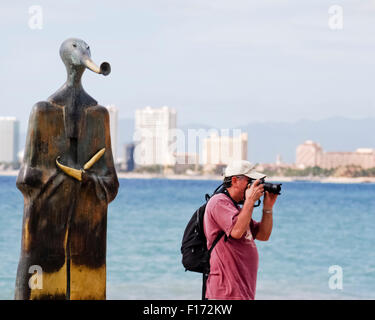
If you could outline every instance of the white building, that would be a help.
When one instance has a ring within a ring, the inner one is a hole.
[[[19,150],[19,121],[14,117],[0,117],[0,162],[16,165],[18,163],[18,159],[17,154]]]
[[[142,109],[137,109],[135,113],[135,129],[134,138],[136,145],[134,155],[135,165],[174,165],[176,149],[175,145],[176,115],[176,110],[166,106],[159,108],[152,108],[148,106]]]
[[[203,157],[202,161],[204,165],[228,165],[230,162],[238,160],[247,160],[247,155],[248,133],[242,133],[237,136],[228,136],[218,135],[216,133],[203,140]]]
[[[375,149],[365,148],[360,148],[353,152],[325,152],[318,143],[308,140],[297,147],[296,154],[296,164],[298,168],[302,168],[318,166],[325,169],[334,169],[339,167],[343,167],[351,165],[358,166],[364,169],[375,168]]]
[[[110,126],[111,144],[113,156],[115,163],[117,163],[118,159],[117,147],[118,137],[118,108],[114,105],[108,105],[106,107],[109,113],[110,119]]]
[[[310,140],[307,140],[302,144],[297,147],[296,152],[296,163],[297,167],[302,169],[307,167],[311,167],[318,166],[322,158],[323,153],[323,149],[322,148],[319,144],[314,142]]]

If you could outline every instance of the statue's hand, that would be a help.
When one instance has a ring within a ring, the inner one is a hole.
[[[57,157],[56,162],[57,165],[63,172],[79,181],[82,181],[82,175],[83,169],[79,170],[66,166],[63,165],[58,161],[60,157]]]
[[[97,152],[84,166],[83,169],[86,170],[90,169],[103,155],[105,151],[105,148],[103,148]]]
[[[89,169],[101,158],[105,151],[105,148],[103,148],[97,152],[84,166],[84,169],[79,170],[66,166],[63,165],[58,161],[60,157],[57,157],[56,162],[57,165],[63,172],[79,181],[82,181],[82,179],[86,182],[87,182],[89,178],[88,177],[85,173],[86,172],[84,171]]]
[[[81,182],[84,184],[86,184],[90,181],[92,181],[92,173],[89,172],[83,169],[81,169],[81,180],[82,178]]]

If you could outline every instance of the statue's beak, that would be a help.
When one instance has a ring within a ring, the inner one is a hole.
[[[90,70],[99,74],[104,74],[102,75],[107,76],[111,71],[110,63],[104,62],[98,67],[89,57],[85,57],[83,60],[83,64]]]

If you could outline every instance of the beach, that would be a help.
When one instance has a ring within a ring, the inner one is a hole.
[[[219,181],[223,179],[223,177],[219,175],[198,175],[176,174],[159,174],[128,172],[117,172],[118,178],[125,179],[159,179],[182,180],[214,180]],[[268,181],[283,182],[295,182],[304,181],[326,183],[375,183],[375,177],[309,177],[294,177],[276,176],[271,177],[267,177],[266,180]],[[8,170],[4,171],[0,171],[0,176],[17,176],[19,171],[17,170]]]

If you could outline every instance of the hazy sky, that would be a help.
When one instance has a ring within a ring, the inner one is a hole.
[[[54,93],[65,81],[65,70],[58,53],[60,44],[68,37],[82,38],[90,45],[92,57],[97,64],[107,60],[112,66],[112,72],[107,78],[86,70],[83,79],[84,88],[102,105],[114,104],[120,107],[120,118],[133,118],[135,109],[149,105],[156,107],[167,105],[178,110],[178,124],[201,123],[220,128],[229,128],[255,121],[295,121],[301,119],[322,119],[334,116],[355,118],[375,116],[375,94],[373,89],[375,74],[375,1],[279,0],[246,1],[242,0],[183,0],[73,1],[1,1],[0,24],[1,45],[0,58],[0,87],[1,93],[0,116],[15,116],[21,120],[21,126],[24,131],[32,105]],[[343,7],[343,30],[329,29],[329,8],[332,4]],[[40,5],[43,11],[43,26],[42,30],[29,28],[29,8],[33,5]]]

